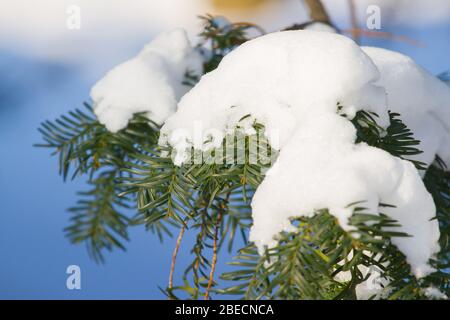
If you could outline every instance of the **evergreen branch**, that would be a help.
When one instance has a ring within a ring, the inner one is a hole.
[[[70,171],[72,165],[74,166],[72,179],[79,175],[90,172],[90,176],[103,165],[115,164],[122,167],[126,154],[131,153],[136,151],[140,144],[145,145],[154,145],[157,141],[158,135],[154,124],[141,114],[135,115],[127,128],[117,133],[111,133],[101,124],[96,119],[93,113],[91,106],[85,103],[84,105],[86,110],[82,111],[78,109],[60,117],[53,122],[49,121],[42,123],[39,129],[45,142],[36,146],[54,149],[54,154],[59,154],[59,160],[60,174],[66,179]]]
[[[269,259],[267,255],[261,258],[257,250],[253,244],[251,244],[238,251],[238,254],[233,261],[229,263],[229,265],[241,268],[237,271],[225,273],[221,275],[221,279],[227,281],[238,281],[240,284],[224,289],[215,290],[220,294],[241,296],[245,299],[256,300],[262,299],[264,297],[269,297],[269,291],[270,281],[266,266],[269,261]]]
[[[448,85],[450,85],[450,71],[448,71],[443,73],[442,73],[438,75],[438,78]]]
[[[437,271],[425,279],[425,282],[437,288],[442,292],[449,296],[450,294],[450,285],[448,275],[450,265],[449,261],[450,253],[449,241],[450,227],[450,173],[441,159],[437,157],[435,162],[429,167],[424,178],[424,184],[432,196],[437,210],[437,219],[439,223],[440,231],[440,245],[441,249],[435,260],[431,261],[431,264]]]
[[[74,152],[74,148],[86,141],[89,141],[90,134],[96,130],[101,126],[92,115],[92,109],[89,105],[85,103],[86,111],[77,110],[69,112],[68,116],[62,116],[54,122],[47,121],[43,122],[38,130],[42,134],[43,140],[47,143],[37,144],[35,146],[55,149],[54,154],[59,154],[59,167],[60,173],[65,180],[69,171],[71,162],[78,162],[73,177],[80,171],[85,172],[88,166],[86,156],[79,152]],[[93,154],[93,166],[97,165],[97,160]]]
[[[226,275],[221,278],[246,279],[250,281],[232,288],[214,291],[231,294],[245,294],[245,297],[261,298],[267,296],[274,298],[355,298],[355,287],[366,279],[359,268],[375,266],[396,280],[391,288],[405,291],[404,287],[408,285],[414,288],[420,287],[409,274],[409,270],[403,256],[389,244],[390,237],[405,236],[397,232],[387,232],[385,228],[397,225],[383,215],[372,216],[359,213],[353,216],[353,223],[358,226],[361,240],[355,241],[352,235],[344,233],[334,219],[322,221],[319,225],[324,225],[324,229],[315,229],[314,220],[301,222],[304,227],[302,234],[286,235],[280,246],[268,251],[269,258],[264,257],[264,261],[255,261],[252,266],[258,266],[258,276],[245,270],[239,270],[236,274]],[[187,207],[191,208],[193,216],[202,222],[194,224],[193,230],[198,231],[196,243],[192,251],[195,258],[186,270],[183,278],[185,285],[172,288],[184,290],[194,299],[198,298],[201,287],[206,287],[205,296],[209,297],[209,293],[213,282],[209,281],[205,270],[212,265],[203,255],[204,248],[209,246],[205,240],[213,239],[213,271],[215,263],[215,248],[221,247],[225,235],[217,245],[214,229],[218,230],[210,217],[220,212],[222,198],[226,193],[235,195],[241,209],[248,208],[248,201],[264,177],[264,173],[270,164],[250,164],[250,156],[255,156],[250,149],[250,140],[264,138],[264,127],[255,123],[256,135],[248,136],[244,134],[237,128],[235,140],[245,143],[235,143],[234,161],[225,161],[223,151],[225,145],[208,155],[210,161],[201,164],[185,165],[179,168],[174,168],[170,159],[162,158],[159,153],[140,154],[138,164],[133,169],[134,178],[128,182],[128,186],[140,191],[140,207],[146,210],[152,210],[156,207],[170,207],[170,201],[160,199],[175,197]],[[420,153],[416,147],[419,143],[410,131],[398,118],[398,114],[390,113],[391,125],[385,130],[378,126],[375,115],[361,110],[353,120],[358,136],[358,142],[364,142],[383,149],[396,156],[403,157]],[[240,218],[249,218],[249,214],[235,217],[229,206],[221,218],[224,224],[222,228],[223,236],[232,227],[230,237],[233,238],[238,225],[244,228],[249,227],[238,223]],[[165,182],[165,178],[172,182],[178,179],[187,182],[179,189],[191,191],[177,195],[177,189]],[[351,281],[344,284],[335,281],[333,277],[342,272],[351,274]],[[167,214],[159,214],[153,221],[170,218]],[[402,273],[395,273],[391,267],[402,266]],[[273,269],[263,267],[266,262],[273,262]],[[238,154],[245,155],[244,162],[240,161],[236,158]],[[192,274],[193,284],[189,285],[188,274]],[[275,270],[285,270],[282,274],[274,274]],[[384,266],[385,261],[389,261],[389,267]],[[307,264],[309,269],[300,269]],[[371,220],[375,225],[365,223]],[[269,148],[269,154],[275,152]],[[255,281],[258,277],[264,281]],[[352,259],[347,257],[353,253]]]
[[[194,256],[194,259],[191,264],[187,267],[183,276],[185,283],[188,283],[188,275],[192,272],[193,287],[190,287],[191,292],[190,296],[194,299],[198,299],[201,294],[201,287],[206,287],[208,278],[207,269],[212,265],[204,255],[204,249],[207,247],[206,240],[213,238],[213,231],[214,225],[211,220],[211,219],[206,210],[204,210],[200,215],[200,221],[193,226],[193,230],[198,230],[196,240],[191,252]]]
[[[261,34],[265,34],[265,31],[256,25],[248,23],[218,23],[217,18],[211,15],[207,15],[199,17],[203,22],[203,30],[199,35],[202,40],[198,46],[208,50],[208,59],[204,66],[205,74],[217,68],[224,56],[240,45],[250,40],[248,33],[251,29],[255,29]]]
[[[355,289],[358,284],[366,280],[361,271],[361,266],[369,267],[374,265],[385,271],[384,261],[390,261],[390,268],[398,268],[401,262],[407,263],[403,260],[394,262],[391,258],[398,255],[398,250],[390,244],[390,238],[406,235],[396,232],[385,230],[387,226],[394,227],[396,222],[383,215],[371,215],[363,213],[364,208],[355,208],[355,212],[350,220],[351,224],[356,227],[356,231],[346,232],[342,229],[336,219],[325,210],[317,213],[313,218],[299,218],[294,220],[298,222],[298,231],[293,233],[285,233],[281,235],[278,247],[266,250],[266,255],[258,256],[254,249],[247,249],[247,254],[239,254],[240,261],[231,264],[247,268],[223,274],[222,279],[226,280],[239,281],[238,285],[217,292],[224,294],[233,294],[242,295],[246,298],[297,299],[355,299]],[[339,273],[348,273],[351,279],[343,283],[334,279]]]
[[[280,234],[278,247],[267,249],[261,257],[254,246],[250,245],[240,250],[236,261],[232,262],[239,270],[221,275],[221,279],[238,282],[234,287],[216,290],[214,278],[218,252],[227,238],[230,252],[236,235],[239,231],[246,242],[245,234],[251,224],[250,200],[272,162],[262,161],[257,153],[258,163],[249,162],[250,157],[255,158],[255,150],[249,149],[250,142],[258,141],[258,148],[266,149],[271,161],[277,156],[268,143],[262,125],[254,122],[255,135],[247,135],[236,126],[235,147],[231,163],[224,153],[225,145],[204,157],[213,157],[215,161],[176,167],[168,155],[172,150],[157,146],[159,128],[142,114],[135,115],[126,129],[113,134],[97,121],[90,106],[85,104],[86,110],[77,110],[52,122],[45,121],[39,130],[42,134],[44,143],[37,146],[52,148],[59,156],[60,172],[65,180],[71,172],[73,177],[89,173],[91,190],[80,193],[82,197],[72,211],[72,225],[66,228],[67,235],[73,243],[86,242],[90,255],[99,261],[103,260],[102,250],[116,247],[124,249],[122,241],[128,239],[127,230],[128,225],[143,224],[161,239],[166,234],[171,235],[168,225],[176,226],[180,230],[172,256],[168,288],[163,292],[175,300],[175,291],[180,290],[197,300],[202,294],[208,300],[212,292],[238,295],[248,299],[356,299],[356,287],[369,278],[363,267],[378,267],[384,278],[390,280],[388,299],[423,298],[421,291],[425,286],[432,285],[447,293],[449,288],[448,282],[449,181],[448,171],[439,160],[428,169],[424,181],[435,201],[441,230],[441,252],[432,264],[438,270],[428,277],[419,281],[413,276],[404,256],[391,242],[392,237],[408,236],[392,230],[399,225],[381,212],[375,215],[365,213],[364,208],[356,207],[349,222],[357,229],[347,233],[327,210],[320,210],[314,217],[292,219],[298,231]],[[397,114],[389,112],[390,126],[385,130],[377,124],[377,114],[360,110],[352,120],[357,132],[357,142],[364,142],[403,159],[419,154],[419,143]],[[215,69],[226,54],[250,39],[249,33],[255,30],[263,35],[265,31],[255,25],[246,23],[229,23],[212,16],[202,17],[204,26],[199,47],[206,57],[205,72]],[[183,285],[175,286],[173,280],[176,260],[189,219],[189,230],[197,233],[192,251],[193,259],[184,272]],[[136,195],[139,212],[132,220],[120,212],[131,204],[130,195]],[[187,71],[184,84],[193,86],[199,79]],[[320,1],[306,1],[320,16]],[[212,261],[206,258],[206,249],[212,249]],[[419,170],[425,168],[422,163],[411,160]],[[350,280],[338,281],[336,277],[346,274]],[[329,17],[324,18],[319,20],[329,24]],[[338,114],[343,108],[338,102]]]
[[[125,250],[122,240],[128,240],[127,227],[131,220],[117,209],[129,209],[130,199],[116,197],[116,189],[114,185],[114,181],[118,172],[114,170],[101,172],[93,179],[89,183],[92,187],[90,191],[78,193],[81,197],[76,206],[68,209],[73,215],[70,220],[72,224],[65,228],[66,235],[72,243],[78,243],[85,242],[87,246],[89,254],[95,261],[100,262],[105,261],[102,252],[106,248],[109,252],[115,247]]]
[[[233,245],[237,234],[240,234],[244,243],[247,243],[246,231],[250,229],[252,221],[250,204],[248,201],[244,201],[241,188],[236,188],[230,192],[230,194],[228,203],[226,213],[223,219],[222,233],[220,237],[219,248],[221,248],[227,238],[228,242],[227,248],[228,252],[232,252]]]
[[[374,113],[363,111],[358,111],[352,122],[357,130],[357,143],[364,142],[371,146],[387,151],[392,155],[410,161],[420,170],[426,170],[426,165],[418,161],[409,159],[412,156],[422,153],[423,152],[419,149],[420,141],[414,138],[412,131],[401,121],[399,113],[389,112],[390,124],[386,130],[382,128],[377,124],[376,119],[379,116]],[[338,104],[338,112],[343,108]]]
[[[177,225],[184,224],[185,218],[191,218],[195,211],[193,195],[194,188],[192,178],[185,168],[175,166],[170,158],[161,156],[161,150],[148,149],[144,148],[144,153],[137,153],[130,155],[131,159],[127,164],[128,168],[124,171],[132,173],[131,177],[125,177],[121,180],[122,184],[127,190],[122,195],[133,193],[137,194],[139,213],[144,215],[143,220],[146,224],[148,228],[160,221],[165,220]]]
[[[89,183],[92,187],[91,191],[79,193],[81,197],[76,206],[68,210],[75,215],[71,218],[72,224],[64,230],[73,243],[87,242],[89,255],[97,261],[103,261],[103,256],[101,252],[104,248],[111,251],[114,246],[124,249],[122,242],[118,239],[127,240],[126,228],[133,222],[117,210],[116,207],[125,209],[130,207],[130,202],[128,197],[119,198],[117,194],[124,190],[114,181],[123,176],[121,169],[125,167],[131,153],[139,151],[142,147],[156,144],[158,135],[154,124],[141,114],[134,115],[127,128],[117,133],[112,133],[96,120],[90,105],[85,104],[85,111],[77,110],[61,117],[52,122],[46,120],[39,129],[45,142],[36,146],[52,148],[59,157],[60,174],[66,179],[70,171],[73,171],[72,179],[81,174],[89,174]]]

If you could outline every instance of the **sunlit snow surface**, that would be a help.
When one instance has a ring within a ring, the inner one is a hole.
[[[91,97],[94,103],[94,111],[100,122],[106,126],[109,131],[116,132],[126,127],[133,114],[140,112],[146,112],[151,120],[158,124],[162,124],[166,118],[176,111],[178,101],[190,87],[183,85],[185,75],[190,71],[192,76],[200,76],[202,72],[202,57],[192,47],[185,31],[181,29],[176,29],[160,35],[147,45],[136,57],[117,66],[110,71],[100,80],[94,86],[91,91]]]
[[[431,220],[435,215],[435,206],[416,169],[409,161],[399,159],[380,149],[370,147],[363,143],[355,145],[356,131],[351,122],[339,114],[336,107],[338,103],[344,106],[343,112],[350,117],[362,109],[378,113],[380,125],[387,126],[389,101],[394,102],[396,91],[403,87],[389,86],[387,91],[382,85],[387,76],[387,67],[382,69],[382,76],[373,61],[352,41],[340,35],[310,31],[293,31],[271,34],[246,43],[225,58],[218,69],[204,76],[198,84],[180,100],[177,113],[168,119],[162,129],[163,143],[169,142],[180,154],[190,149],[184,141],[192,141],[193,148],[202,148],[194,140],[195,125],[200,122],[206,132],[212,128],[222,132],[217,141],[238,124],[247,113],[267,128],[269,141],[280,149],[279,157],[254,195],[252,203],[253,221],[250,237],[262,252],[266,246],[275,246],[279,232],[293,230],[289,218],[314,215],[315,211],[326,208],[337,217],[343,228],[348,229],[348,219],[354,210],[348,204],[363,201],[369,213],[379,213],[379,203],[387,203],[397,207],[382,210],[402,225],[401,230],[411,235],[411,238],[394,238],[393,242],[405,254],[414,274],[421,278],[434,270],[427,263],[439,250],[439,228],[436,220]],[[434,102],[427,105],[404,106],[403,111],[407,118],[415,119],[415,113],[422,114],[421,108],[431,108],[426,113],[447,116],[443,110],[450,89],[433,77],[423,73],[411,62],[404,71],[419,74],[408,79],[415,88],[415,94]],[[181,144],[170,138],[172,133],[182,128],[186,134]],[[446,148],[424,146],[429,154]],[[445,136],[443,126],[441,136]],[[384,54],[389,57],[396,54]],[[275,135],[280,141],[274,141]]]

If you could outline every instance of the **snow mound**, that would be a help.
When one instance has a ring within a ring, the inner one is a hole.
[[[354,42],[343,36],[323,32],[305,31],[286,31],[271,34],[255,39],[244,44],[224,58],[217,70],[203,76],[195,88],[185,95],[178,105],[178,111],[167,120],[161,131],[163,143],[169,137],[174,129],[184,129],[185,139],[199,149],[208,138],[213,128],[224,133],[234,129],[237,122],[241,126],[252,126],[252,121],[238,122],[249,113],[266,127],[272,146],[280,149],[290,138],[300,122],[304,122],[303,118],[306,110],[311,117],[320,116],[325,110],[335,115],[338,101],[345,107],[341,112],[353,117],[362,105],[380,115],[380,124],[386,126],[388,122],[384,89],[375,85],[375,81],[379,79],[379,72],[368,56],[364,55]],[[195,128],[201,123],[203,133],[202,140],[194,136]],[[171,144],[181,153],[185,146],[181,141],[178,149],[174,140]],[[280,140],[275,142],[275,131],[279,131]],[[216,137],[220,144],[222,137]]]
[[[103,124],[112,132],[116,132],[126,127],[133,114],[141,112],[147,112],[150,119],[158,124],[162,124],[166,118],[176,111],[177,102],[190,88],[182,84],[187,71],[192,72],[197,75],[202,75],[202,58],[192,47],[184,30],[176,29],[169,32],[161,34],[148,44],[144,48],[136,57],[117,66],[110,71],[98,82],[94,85],[91,91],[91,97],[94,103],[94,111],[99,120]]]
[[[384,49],[369,47],[363,47],[364,52],[369,55],[381,73],[379,84],[386,89],[389,109],[401,114],[402,119],[412,131],[417,139],[421,141],[420,149],[424,152],[411,158],[423,162],[429,166],[434,160],[437,154],[450,168],[450,87],[440,80],[421,68],[410,58],[402,54]]]
[[[362,200],[369,213],[384,212],[402,224],[400,229],[413,237],[393,239],[394,243],[406,256],[416,277],[421,277],[433,271],[427,262],[438,250],[439,227],[436,220],[431,220],[435,215],[435,207],[431,196],[425,188],[417,170],[410,162],[394,157],[385,151],[362,144],[355,144],[356,130],[349,120],[361,109],[377,112],[381,126],[387,126],[388,120],[385,90],[376,83],[381,75],[369,57],[351,39],[335,34],[310,31],[290,31],[271,34],[246,43],[225,57],[218,69],[208,74],[180,101],[177,112],[167,120],[161,131],[161,144],[170,144],[179,155],[192,147],[200,149],[210,140],[212,131],[216,132],[215,141],[220,143],[225,134],[237,126],[251,127],[253,119],[265,126],[269,141],[280,152],[278,158],[257,190],[252,201],[253,225],[249,236],[262,253],[266,246],[276,246],[279,232],[293,230],[290,218],[314,215],[317,210],[327,208],[338,220],[344,229],[349,229],[348,220],[354,209],[348,205]],[[379,202],[397,206],[395,208],[379,208]],[[338,103],[343,106],[341,112],[347,114],[346,119],[337,112]],[[199,124],[203,130],[198,134]]]

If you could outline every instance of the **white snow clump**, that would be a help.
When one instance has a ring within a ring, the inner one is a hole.
[[[136,57],[117,66],[110,71],[99,81],[93,87],[91,91],[91,97],[94,103],[94,111],[100,122],[106,126],[109,131],[116,132],[126,127],[133,114],[141,112],[147,112],[150,119],[158,124],[162,124],[166,118],[176,111],[176,107],[179,100],[190,88],[182,83],[187,71],[199,76],[202,74],[202,56],[194,50],[190,43],[186,33],[183,29],[176,29],[169,32],[161,34],[148,44],[142,50]]]
[[[431,299],[438,300],[448,300],[448,299],[447,295],[443,293],[438,289],[435,287],[431,286],[427,288],[424,291],[425,296]]]
[[[450,88],[442,81],[430,74],[419,66],[409,57],[399,53],[379,48],[363,47],[364,52],[369,55],[381,73],[381,78],[378,84],[386,88],[389,110],[399,113],[403,122],[413,131],[414,137],[421,141],[420,148],[423,152],[410,158],[420,161],[428,166],[434,161],[437,154],[450,168]]]
[[[363,201],[368,213],[379,213],[379,203],[392,204],[396,208],[381,208],[383,212],[403,225],[399,230],[413,236],[408,238],[394,238],[393,243],[405,254],[414,274],[419,278],[434,271],[427,261],[439,251],[439,226],[435,218],[436,211],[432,197],[427,191],[416,168],[408,161],[397,158],[384,151],[361,143],[355,145],[356,129],[349,120],[361,109],[377,113],[379,125],[388,126],[388,104],[380,73],[370,58],[351,40],[343,36],[324,32],[304,31],[290,31],[270,34],[248,42],[226,56],[216,70],[202,77],[199,83],[181,99],[176,113],[167,120],[161,131],[161,144],[170,144],[180,155],[191,148],[204,149],[212,131],[216,132],[215,145],[220,145],[223,137],[238,125],[251,127],[254,119],[265,126],[271,146],[281,151],[278,158],[257,190],[252,201],[253,225],[249,236],[262,253],[266,247],[275,247],[280,232],[294,230],[290,218],[314,215],[317,210],[328,208],[346,230],[350,229],[348,219],[354,211],[348,204]],[[439,99],[436,95],[445,91],[436,89],[428,99]],[[337,112],[337,103],[344,107],[345,118]],[[197,132],[199,125],[203,128],[199,140]],[[189,157],[178,157],[180,165]],[[388,91],[388,101],[392,102],[393,93]],[[185,133],[181,136],[172,134],[181,130]],[[239,121],[249,114],[244,123]]]

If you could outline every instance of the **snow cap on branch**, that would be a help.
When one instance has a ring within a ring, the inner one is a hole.
[[[411,158],[423,162],[428,166],[434,161],[437,154],[450,168],[450,87],[420,67],[409,57],[399,53],[384,49],[371,47],[363,47],[364,52],[369,55],[378,68],[381,74],[379,84],[385,88],[387,93],[389,110],[399,113],[402,119],[412,131],[417,139],[421,141],[420,149],[424,152]]]
[[[379,114],[378,123],[385,127],[389,124],[385,89],[378,85],[379,71],[370,58],[351,39],[335,34],[310,31],[288,31],[271,34],[246,43],[225,57],[217,69],[207,75],[180,101],[177,112],[167,120],[161,131],[161,143],[171,143],[170,135],[181,128],[186,134],[184,143],[172,144],[178,155],[192,147],[203,148],[194,141],[195,124],[201,123],[206,132],[211,129],[222,132],[223,136],[249,114],[257,122],[265,126],[269,141],[280,150],[279,157],[254,195],[252,203],[253,225],[250,236],[262,253],[265,247],[276,246],[279,232],[294,230],[290,218],[314,215],[317,210],[326,209],[335,216],[344,229],[350,229],[348,219],[354,211],[348,204],[364,201],[357,206],[364,206],[368,213],[384,212],[403,225],[398,231],[407,233],[413,237],[392,239],[394,243],[405,254],[414,274],[419,278],[433,271],[427,262],[439,249],[439,224],[434,218],[436,211],[431,195],[427,191],[416,168],[408,161],[399,159],[384,151],[364,144],[355,144],[356,130],[350,121],[359,109]],[[396,206],[395,208],[379,208],[380,203]],[[203,143],[209,138],[205,133]],[[279,141],[274,141],[274,136],[279,137]]]
[[[99,81],[93,87],[91,91],[91,97],[94,103],[94,110],[99,120],[103,124],[112,132],[116,132],[126,127],[133,114],[141,112],[147,112],[150,119],[158,124],[162,124],[166,118],[176,111],[176,106],[179,99],[185,94],[189,87],[183,84],[184,78],[187,72],[200,76],[202,72],[202,57],[192,47],[185,31],[181,29],[176,29],[169,32],[161,34],[148,44],[144,48],[136,57],[117,66],[110,71]]]
[[[379,78],[379,72],[368,56],[364,54],[354,42],[343,36],[323,32],[305,31],[286,31],[267,35],[245,43],[224,58],[218,69],[202,77],[201,82],[180,101],[177,113],[168,119],[162,129],[162,136],[169,136],[174,129],[186,129],[187,140],[192,143],[199,143],[193,136],[195,125],[200,122],[205,130],[204,141],[208,140],[207,133],[209,129],[217,129],[226,132],[238,125],[242,125],[239,120],[250,114],[266,127],[267,132],[279,131],[280,141],[270,140],[271,144],[281,147],[289,140],[298,123],[303,121],[302,109],[315,116],[324,110],[336,114],[338,101],[345,107],[341,111],[352,118],[361,105],[380,115],[379,123],[384,126],[388,126],[385,91],[373,83]],[[194,145],[200,149],[201,145]]]

